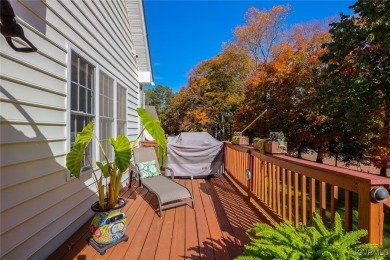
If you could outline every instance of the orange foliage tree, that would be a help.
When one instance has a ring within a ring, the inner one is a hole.
[[[188,87],[182,88],[178,94],[176,105],[181,115],[179,119],[180,127],[180,131],[207,131],[216,138],[222,140],[228,139],[231,135],[234,113],[242,105],[244,83],[249,72],[251,62],[245,54],[233,44],[225,44],[222,52],[212,59],[202,62],[190,73]]]
[[[316,95],[315,86],[321,83],[318,76],[323,68],[318,58],[324,51],[320,46],[331,37],[323,24],[319,22],[311,22],[298,25],[292,29],[290,34],[281,40],[279,44],[274,46],[274,52],[279,54],[265,66],[260,67],[257,71],[247,82],[245,90],[245,106],[237,116],[237,123],[236,128],[241,128],[247,123],[243,116],[249,120],[265,109],[268,110],[266,117],[258,121],[249,133],[256,136],[266,137],[269,131],[283,131],[289,139],[289,149],[298,151],[298,156],[308,148],[315,148],[320,151],[324,141],[318,133],[323,125],[322,119],[318,112],[318,108],[314,101]]]
[[[278,55],[277,49],[273,49],[276,44],[277,46],[278,41],[282,35],[286,25],[285,20],[290,10],[290,6],[274,6],[268,13],[266,10],[260,11],[253,7],[246,12],[245,17],[246,24],[242,26],[237,26],[235,29],[234,36],[237,44],[253,61],[253,71],[256,71],[260,67],[265,65],[276,56]]]

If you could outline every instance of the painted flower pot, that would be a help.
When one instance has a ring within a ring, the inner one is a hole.
[[[91,223],[90,227],[90,231],[93,239],[96,243],[103,244],[110,244],[115,242],[119,240],[124,234],[126,229],[127,223],[127,216],[121,210],[126,204],[126,200],[119,198],[118,201],[118,206],[112,209],[107,210],[103,210],[99,209],[98,202],[96,202],[90,207],[96,213]]]

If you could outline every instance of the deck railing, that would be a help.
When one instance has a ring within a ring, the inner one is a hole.
[[[359,229],[366,229],[368,233],[366,241],[382,245],[383,239],[384,215],[384,203],[375,202],[371,197],[370,192],[373,188],[380,187],[390,188],[390,178],[383,177],[342,168],[330,166],[282,155],[261,154],[251,147],[234,145],[225,141],[225,171],[233,177],[268,213],[275,220],[279,222],[286,219],[298,226],[300,222],[304,224],[311,223],[313,213],[318,212],[324,220],[333,224],[336,210],[338,211],[344,220],[346,230]]]

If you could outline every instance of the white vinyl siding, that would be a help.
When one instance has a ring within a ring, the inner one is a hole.
[[[119,84],[125,88],[126,119],[125,132],[131,141],[139,133],[138,124],[139,120],[135,111],[139,103],[138,63],[131,51],[134,47],[129,18],[125,0],[113,1],[52,1],[39,1],[40,11],[35,12],[30,1],[10,1],[11,5],[18,4],[18,10],[24,9],[24,16],[20,16],[15,9],[16,21],[23,27],[25,35],[39,50],[34,53],[14,52],[8,45],[4,37],[0,37],[0,61],[1,65],[0,78],[0,108],[1,112],[0,151],[1,156],[0,175],[0,212],[1,216],[0,245],[0,258],[5,260],[10,259],[44,259],[92,216],[90,205],[98,199],[90,172],[77,179],[68,180],[68,172],[65,165],[65,157],[70,148],[71,138],[71,105],[70,86],[71,50],[73,50],[89,63],[115,80],[114,89]],[[79,106],[77,112],[96,114],[96,103],[94,112],[87,109],[89,105],[84,108]],[[28,21],[42,21],[38,29]],[[99,92],[95,88],[95,102]],[[25,15],[34,17],[28,20]]]

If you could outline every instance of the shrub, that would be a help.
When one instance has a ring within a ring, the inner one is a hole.
[[[254,228],[248,230],[247,232],[251,240],[250,244],[245,246],[245,254],[236,258],[237,260],[252,259],[308,259],[352,259],[383,259],[380,255],[364,254],[364,252],[373,252],[379,248],[374,244],[364,244],[360,243],[359,239],[367,235],[368,231],[362,230],[347,232],[343,231],[340,215],[336,212],[335,219],[335,226],[330,230],[327,229],[319,215],[315,213],[313,217],[314,222],[314,226],[305,226],[301,224],[297,229],[288,221],[278,224],[274,227],[261,223],[254,224]]]

